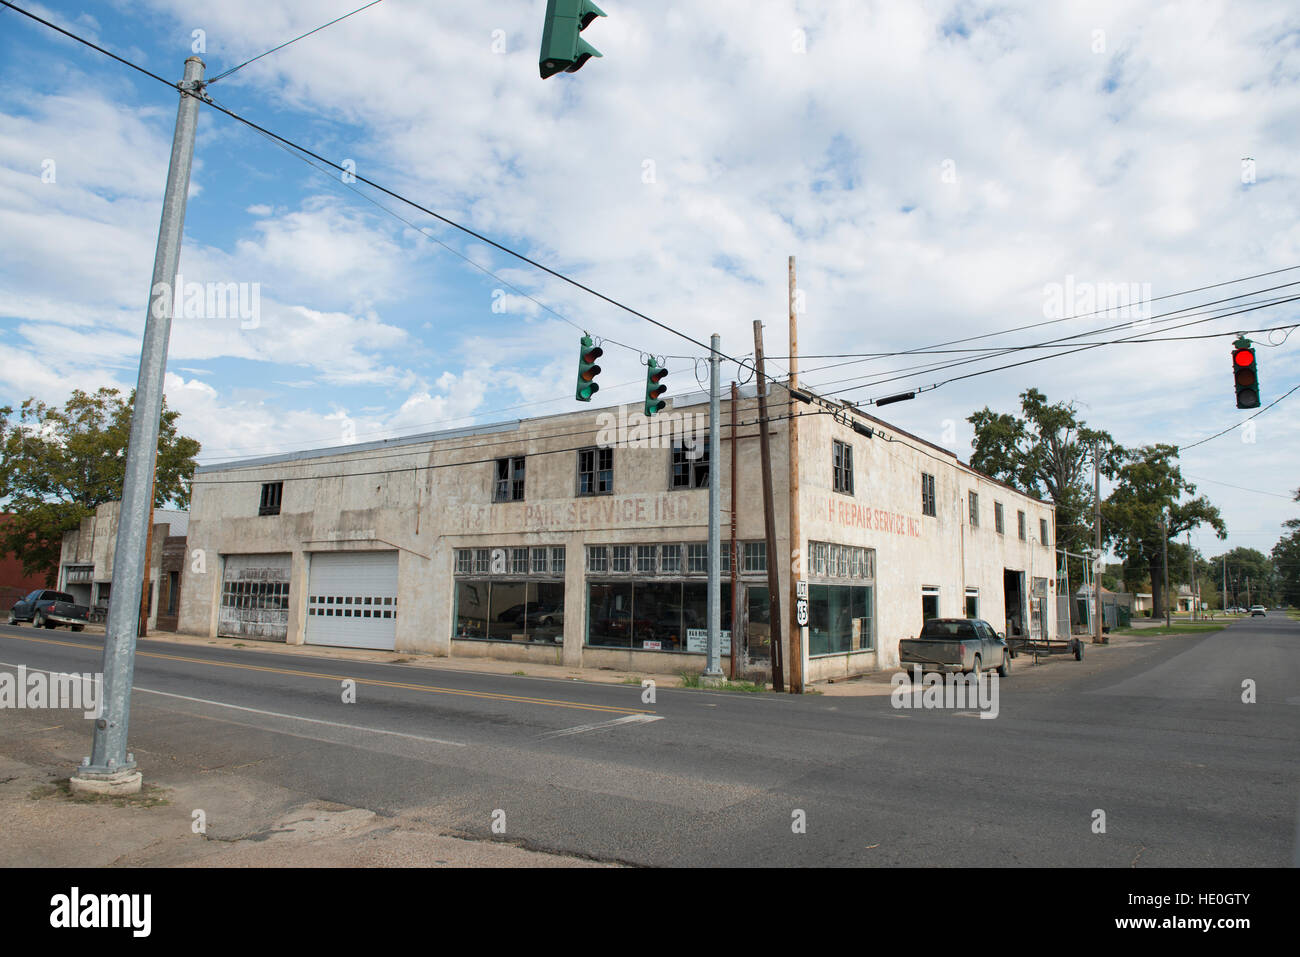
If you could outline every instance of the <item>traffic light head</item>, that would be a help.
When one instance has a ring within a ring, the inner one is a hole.
[[[666,386],[661,383],[666,378],[668,371],[666,367],[659,366],[656,360],[652,358],[647,362],[647,377],[645,405],[644,409],[647,417],[651,416],[660,411],[667,405],[660,397],[666,392]]]
[[[1232,356],[1237,409],[1259,408],[1260,404],[1260,393],[1255,353],[1249,339],[1239,338],[1234,344]]]
[[[603,349],[594,345],[593,340],[588,336],[584,336],[581,341],[577,383],[575,397],[578,401],[590,402],[592,397],[599,387],[594,378],[601,372],[601,368],[594,363],[603,353]]]
[[[560,72],[577,72],[592,56],[601,57],[601,53],[581,38],[580,34],[598,17],[607,15],[589,0],[548,0],[539,64],[541,77],[545,79]]]

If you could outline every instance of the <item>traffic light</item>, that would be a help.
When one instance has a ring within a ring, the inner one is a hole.
[[[1235,341],[1232,354],[1237,408],[1244,409],[1258,408],[1260,404],[1260,394],[1255,353],[1250,340],[1243,337]]]
[[[663,409],[667,403],[660,398],[666,391],[666,386],[661,384],[668,373],[666,367],[659,366],[656,360],[652,358],[647,363],[646,397],[644,409],[647,417],[652,416]]]
[[[597,17],[605,17],[605,13],[589,0],[548,0],[540,57],[540,73],[543,80],[562,71],[577,72],[592,56],[601,57],[601,53],[581,38],[579,34]]]
[[[579,401],[590,402],[593,395],[599,390],[599,385],[594,381],[596,376],[601,372],[601,368],[594,363],[603,353],[603,349],[594,345],[590,336],[584,336],[581,341],[577,383],[575,397]]]

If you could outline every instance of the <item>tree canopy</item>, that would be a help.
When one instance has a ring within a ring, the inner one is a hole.
[[[26,575],[45,575],[51,583],[56,575],[63,532],[77,528],[83,518],[104,502],[121,500],[134,395],[124,398],[117,389],[101,388],[92,394],[76,389],[61,409],[30,398],[23,402],[14,421],[12,407],[0,408],[0,497],[14,517],[0,532],[0,548],[20,558]],[[165,399],[160,422],[154,506],[187,508],[200,442],[177,432],[178,412],[167,409]]]
[[[1178,447],[1157,443],[1126,453],[1124,464],[1119,468],[1114,489],[1102,506],[1104,538],[1129,564],[1146,564],[1151,576],[1154,616],[1164,615],[1163,554],[1164,545],[1185,532],[1203,525],[1212,527],[1220,539],[1226,538],[1227,530],[1217,508],[1204,497],[1194,497],[1197,487],[1183,478],[1178,463]],[[1170,556],[1170,582],[1179,580]],[[1168,517],[1162,536],[1161,515]]]

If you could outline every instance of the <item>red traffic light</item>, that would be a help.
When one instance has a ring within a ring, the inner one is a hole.
[[[1253,349],[1239,349],[1234,352],[1233,360],[1235,365],[1239,367],[1247,367],[1255,363],[1255,355]]]

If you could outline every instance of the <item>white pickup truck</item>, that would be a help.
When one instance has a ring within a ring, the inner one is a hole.
[[[975,619],[932,618],[926,621],[918,638],[901,640],[899,646],[900,665],[913,675],[918,667],[922,673],[927,671],[971,673],[978,674],[987,668],[996,668],[999,677],[1008,677],[1010,670],[1011,652],[1004,639],[986,621]]]

